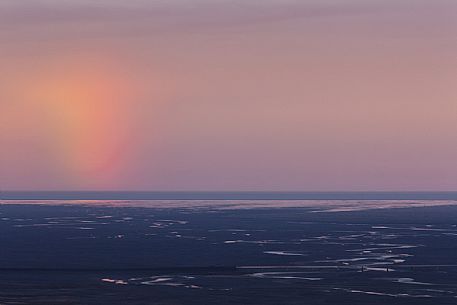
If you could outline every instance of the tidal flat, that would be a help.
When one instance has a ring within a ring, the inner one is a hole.
[[[11,200],[0,203],[0,304],[56,305],[61,304],[145,304],[387,304],[455,304],[457,300],[457,206],[455,201],[372,200],[368,201],[330,200],[287,201],[173,200],[78,200]]]

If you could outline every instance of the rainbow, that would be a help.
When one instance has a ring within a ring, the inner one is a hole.
[[[73,180],[82,179],[92,179],[91,185],[97,186],[97,180],[104,184],[112,184],[120,174],[128,149],[126,142],[129,136],[128,124],[124,123],[128,108],[126,102],[126,83],[121,74],[112,63],[106,60],[73,59],[57,61],[50,65],[34,79],[30,87],[30,99],[37,103],[46,128],[52,136],[54,148],[59,159],[60,167],[72,176]]]

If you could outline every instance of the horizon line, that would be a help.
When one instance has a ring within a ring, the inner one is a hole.
[[[457,200],[457,191],[313,191],[208,191],[0,191],[0,200]]]

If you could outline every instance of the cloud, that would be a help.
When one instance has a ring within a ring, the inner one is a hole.
[[[398,1],[384,0],[363,1],[359,0],[307,0],[303,1],[293,0],[269,1],[249,0],[186,0],[149,1],[139,0],[122,1],[118,0],[111,1],[103,0],[98,1],[78,0],[44,0],[26,1],[5,0],[0,3],[0,25],[4,27],[15,28],[54,24],[69,25],[77,23],[100,23],[116,25],[136,24],[148,27],[153,29],[167,27],[237,26],[265,22],[274,22],[295,19],[365,14],[397,11],[407,9],[414,3],[415,7],[421,6],[427,1],[404,1],[399,5]],[[433,3],[448,3],[443,0],[438,0]]]

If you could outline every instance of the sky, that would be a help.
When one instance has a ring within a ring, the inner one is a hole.
[[[0,0],[0,190],[197,190],[202,191],[235,190],[276,191],[457,190],[457,1],[449,0],[95,0]]]

